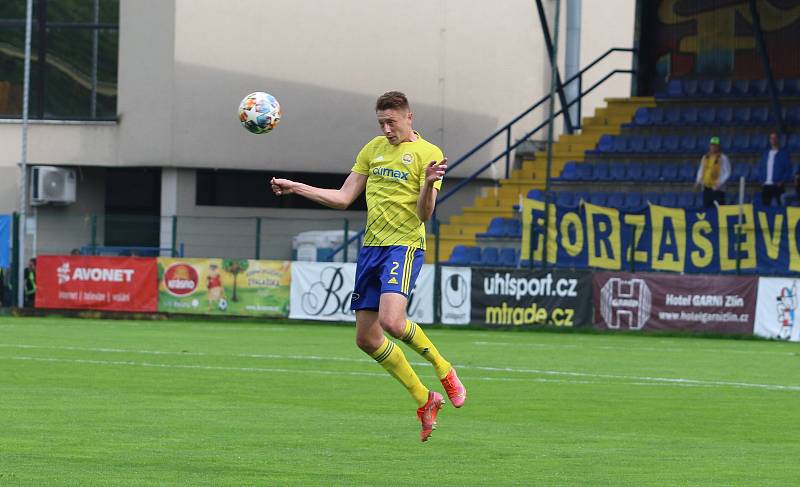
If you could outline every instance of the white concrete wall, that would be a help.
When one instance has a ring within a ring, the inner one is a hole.
[[[549,90],[549,66],[534,2],[527,0],[488,2],[481,0],[238,0],[232,3],[215,0],[141,0],[120,3],[119,124],[33,124],[30,135],[30,163],[87,166],[155,166],[189,168],[285,169],[347,172],[359,147],[377,133],[373,111],[375,98],[384,91],[398,89],[409,94],[419,129],[426,138],[441,145],[452,161]],[[581,61],[588,62],[611,46],[632,46],[635,0],[583,0]],[[239,101],[247,92],[266,90],[277,96],[284,107],[284,120],[273,134],[253,136],[240,127],[235,113]],[[4,175],[13,173],[19,160],[19,124],[0,123],[0,170]],[[603,97],[629,95],[630,78],[620,75],[586,101],[583,114],[590,114]],[[596,71],[597,78],[613,67],[630,67],[630,55],[619,55]],[[14,198],[0,197],[0,212],[15,210]],[[481,156],[452,175],[465,175],[486,159]],[[566,2],[562,1],[561,60],[564,52]],[[528,128],[542,119],[543,111],[525,121]],[[549,12],[554,0],[545,0]]]

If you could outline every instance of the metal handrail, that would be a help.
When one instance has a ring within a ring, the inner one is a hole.
[[[507,145],[505,150],[479,168],[468,177],[458,183],[454,187],[437,199],[437,207],[465,186],[474,180],[481,174],[503,157],[508,158],[511,152],[527,140],[537,132],[548,125],[550,119],[548,118],[515,142],[515,143]],[[579,102],[583,96],[586,96],[608,79],[614,75],[619,73],[626,74],[633,74],[635,70],[627,70],[617,69],[610,72],[600,80],[595,83],[588,89],[566,105],[567,110],[574,104]],[[553,113],[553,118],[561,115],[564,111],[563,108]]]
[[[515,143],[511,143],[511,130],[514,125],[527,115],[550,99],[549,94],[540,99],[516,116],[509,122],[498,129],[448,166],[448,171],[452,171],[456,167],[468,159],[503,133],[506,135],[506,149],[479,168],[444,194],[437,198],[437,208],[452,196],[502,158],[506,158],[505,171],[505,178],[510,177],[510,156],[512,151],[550,123],[550,117],[520,138]],[[573,105],[578,103],[578,119],[574,124],[575,128],[580,128],[580,110],[582,99],[615,74],[635,74],[633,69],[624,70],[616,69],[611,71],[584,92],[582,88],[582,78],[584,73],[614,52],[628,52],[635,53],[637,49],[613,47],[609,49],[575,74],[563,82],[561,86],[566,86],[577,80],[579,84],[577,96],[558,111],[552,114],[552,118],[560,116]],[[329,256],[330,260],[356,239],[362,238],[365,230],[361,230],[341,245],[335,248]]]
[[[543,97],[515,117],[509,122],[494,132],[461,157],[451,164],[448,169],[452,170],[473,155],[487,144],[492,141],[504,132],[509,131],[511,127],[531,112],[549,100],[549,94]],[[635,52],[634,48],[611,48],[582,69],[577,73],[563,82],[563,86],[569,85],[572,82],[582,77],[585,72],[614,52]],[[579,96],[566,105],[571,106],[575,101],[579,100],[591,90],[581,94],[579,89]],[[575,126],[579,128],[580,120],[577,120]],[[506,176],[508,178],[508,170]]]

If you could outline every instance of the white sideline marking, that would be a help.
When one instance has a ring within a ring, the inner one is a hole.
[[[640,351],[671,352],[711,352],[715,353],[722,352],[753,354],[763,354],[789,356],[800,355],[800,352],[784,352],[764,350],[738,350],[719,348],[689,348],[667,347],[627,347],[596,345],[590,345],[592,349],[611,350]],[[565,349],[586,348],[579,345],[562,345],[550,344],[502,342],[478,341],[474,341],[473,344],[480,346],[506,346],[530,348],[555,349]]]
[[[0,359],[6,359],[26,361],[69,363],[96,365],[134,366],[160,368],[192,369],[226,371],[249,372],[292,373],[343,376],[341,375],[353,376],[386,377],[387,373],[373,372],[338,371],[311,369],[296,369],[249,367],[234,367],[203,365],[194,364],[190,365],[180,364],[164,364],[144,362],[122,361],[110,361],[79,359],[64,359],[40,357],[16,356],[0,356]],[[487,381],[523,381],[530,382],[563,383],[597,384],[597,382],[589,381],[537,378],[515,378],[473,377],[471,379]]]
[[[593,378],[610,379],[634,382],[616,382],[623,384],[640,385],[644,382],[649,384],[692,386],[750,388],[777,390],[800,391],[800,386],[775,384],[766,384],[713,380],[623,375],[539,369],[526,369],[507,367],[496,367],[455,364],[459,369],[468,370],[561,376],[577,378]],[[333,357],[267,354],[212,354],[200,352],[176,352],[145,350],[133,350],[102,348],[70,347],[53,347],[18,344],[0,344],[5,348],[68,350],[75,351],[164,355],[212,356],[293,360],[334,361],[356,363],[370,363],[371,359],[354,359],[342,357]],[[354,375],[383,376],[383,373],[359,372],[342,372],[296,369],[264,368],[245,368],[172,364],[149,364],[145,362],[103,361],[95,361],[83,359],[67,359],[26,357],[20,359],[62,362],[109,364],[116,365],[136,365],[157,367],[196,368],[214,370],[290,372],[307,373],[315,373],[327,375]],[[487,377],[471,377],[480,380],[523,380],[545,382],[559,382],[582,383],[574,380],[566,381]],[[427,362],[410,362],[416,366],[425,366]]]

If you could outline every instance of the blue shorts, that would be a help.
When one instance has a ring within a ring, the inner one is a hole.
[[[399,246],[365,246],[360,250],[357,263],[354,290],[351,299],[351,310],[378,310],[381,293],[398,293],[407,297],[413,288],[424,261],[424,251],[416,247]]]

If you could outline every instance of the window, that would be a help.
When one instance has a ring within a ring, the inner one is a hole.
[[[34,0],[31,46],[31,78],[29,103],[29,118],[36,119],[77,120],[116,120],[119,0]],[[0,118],[21,118],[24,65],[26,0],[3,0],[0,4]]]
[[[200,206],[221,206],[244,207],[320,209],[330,209],[296,195],[290,195],[279,197],[273,194],[268,183],[271,177],[286,178],[306,183],[318,187],[339,189],[350,173],[337,174],[296,172],[228,170],[204,170],[196,170],[196,204]],[[366,201],[364,193],[348,208],[352,210],[366,210]]]

